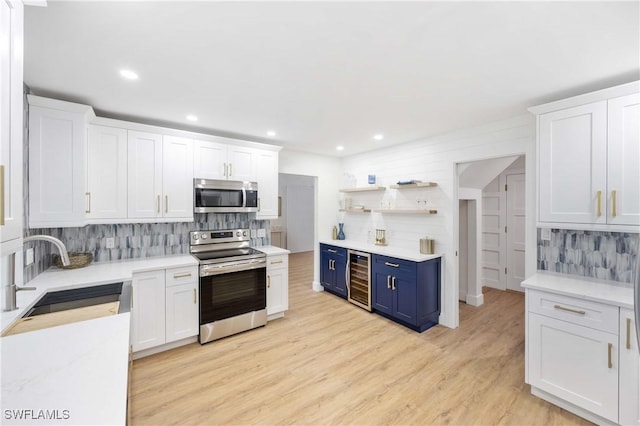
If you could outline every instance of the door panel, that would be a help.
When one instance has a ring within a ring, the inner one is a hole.
[[[525,278],[525,223],[526,219],[525,198],[525,174],[517,174],[513,175],[507,175],[507,190],[506,194],[507,220],[507,289],[519,291],[524,291],[520,284]]]

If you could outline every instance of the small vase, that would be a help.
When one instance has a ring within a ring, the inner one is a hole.
[[[345,223],[338,223],[339,229],[338,234],[337,236],[338,240],[345,240],[345,236],[343,228],[344,224]]]

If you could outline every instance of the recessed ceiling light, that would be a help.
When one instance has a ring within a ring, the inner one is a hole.
[[[276,136],[276,132],[272,130],[270,130],[266,132],[267,136],[271,137],[275,137]]]
[[[127,69],[124,69],[120,70],[120,75],[124,78],[130,80],[137,80],[138,78],[138,74],[133,71]]]
[[[186,116],[186,119],[190,121],[194,122],[198,121],[198,117],[194,115],[190,114]]]
[[[340,145],[341,146],[337,146],[336,149],[336,150],[340,151],[344,150],[344,146]]]
[[[377,134],[373,136],[373,140],[374,139],[378,141],[379,141],[384,139],[384,135],[382,134]]]

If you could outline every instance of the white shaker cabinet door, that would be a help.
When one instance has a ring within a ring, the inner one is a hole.
[[[607,168],[606,164],[607,148],[607,101],[593,103],[539,115],[539,222],[580,223],[606,223],[606,214]]]
[[[640,93],[608,100],[608,223],[616,225],[640,225]]]
[[[616,423],[618,418],[618,336],[613,334],[537,314],[528,313],[529,345],[529,381],[531,385]]]
[[[163,217],[176,218],[185,218],[185,220],[192,220],[193,216],[193,141],[189,139],[171,136],[163,136],[163,165],[162,169],[163,173],[163,178],[162,185],[164,194],[163,201]]]
[[[167,343],[198,335],[199,330],[198,323],[198,297],[197,293],[198,285],[197,280],[189,283],[166,287],[166,341]]]
[[[620,309],[620,388],[619,411],[619,424],[624,425],[640,425],[640,356],[636,334],[633,311],[629,309]]]
[[[245,147],[229,145],[228,148],[228,168],[227,179],[235,181],[256,181],[255,170],[255,149]]]
[[[194,177],[198,179],[214,179],[227,180],[226,176],[228,167],[227,158],[227,144],[207,141],[194,141]]]
[[[162,135],[149,133],[129,130],[128,135],[128,218],[154,218],[162,216]]]
[[[165,344],[165,270],[158,270],[149,272],[134,274],[132,282],[133,303],[132,312],[132,347],[134,352]]]
[[[269,256],[267,258],[267,315],[277,318],[276,314],[281,314],[288,309],[288,254],[283,255]]]
[[[127,130],[119,128],[91,125],[89,127],[87,150],[87,219],[114,219],[127,217]]]
[[[258,183],[259,204],[258,211],[256,215],[257,219],[278,219],[278,152],[263,150],[256,150],[255,160],[256,168],[256,179]]]

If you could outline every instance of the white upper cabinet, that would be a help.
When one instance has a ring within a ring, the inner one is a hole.
[[[639,86],[636,82],[625,85],[533,108],[532,112],[538,114],[539,222],[549,225],[570,225],[584,228],[620,230],[640,225],[640,103]]]
[[[223,138],[219,138],[221,142],[203,141],[194,141],[194,177],[201,179],[212,179],[246,181],[255,181],[255,172],[254,168],[255,162],[255,149],[247,147],[230,145],[222,141],[232,141]]]
[[[21,239],[23,230],[23,201],[22,188],[23,133],[23,4],[19,1],[0,2],[0,134],[1,147],[0,160],[0,182],[2,192],[0,215],[0,254],[10,253],[22,247]]]
[[[256,172],[256,179],[258,183],[258,193],[259,197],[258,204],[258,211],[255,216],[259,219],[277,219],[278,215],[278,152],[266,150],[256,150],[255,156]]]
[[[162,180],[164,197],[163,201],[164,205],[163,216],[170,218],[193,218],[193,141],[189,139],[172,136],[163,136],[163,155]]]
[[[87,150],[87,219],[114,219],[127,217],[127,130],[119,128],[91,125],[89,127]]]
[[[128,217],[135,218],[158,218],[162,216],[162,135],[136,131],[128,131]]]
[[[88,106],[53,100],[29,95],[29,228],[85,226],[86,222],[87,199],[86,194],[86,166],[87,124],[94,111]]]
[[[608,101],[608,194],[607,220],[609,224],[632,225],[640,225],[640,94],[633,94]]]

